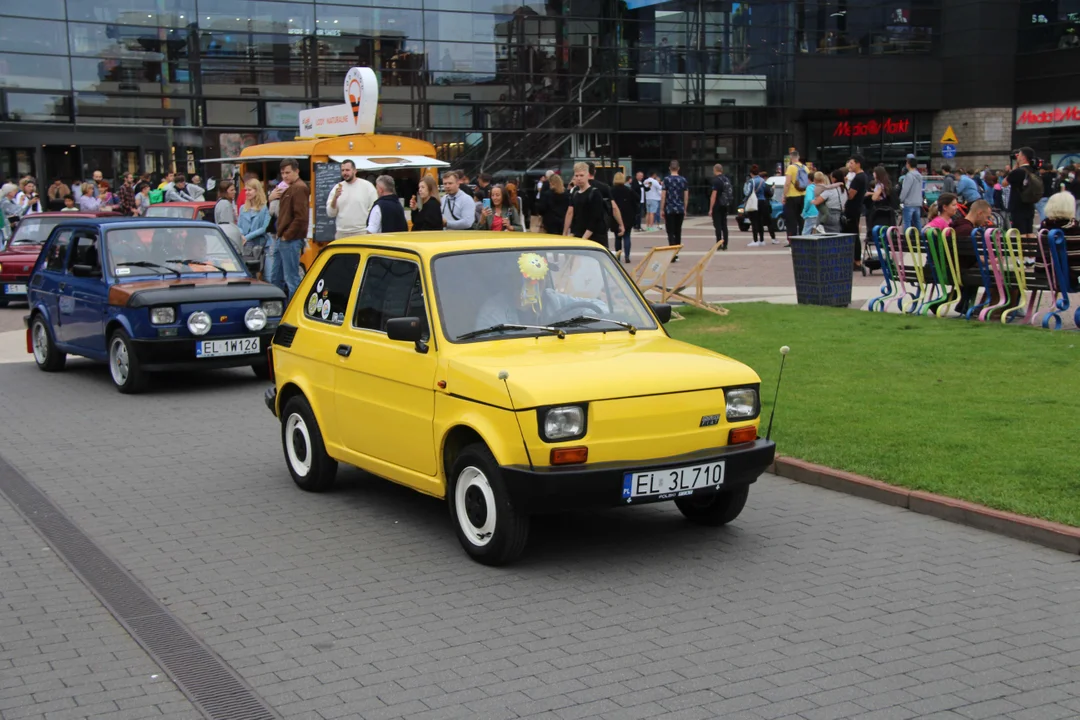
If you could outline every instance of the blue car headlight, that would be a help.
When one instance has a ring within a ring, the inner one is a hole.
[[[172,324],[176,322],[176,313],[175,308],[169,307],[159,307],[150,309],[150,320],[153,325],[161,325]]]
[[[257,332],[263,329],[267,323],[267,317],[265,312],[259,307],[253,307],[246,310],[244,321],[246,326],[250,331]]]
[[[210,316],[206,312],[198,311],[191,314],[187,321],[187,326],[189,330],[193,335],[200,336],[204,335],[210,331],[212,324]]]
[[[279,317],[283,315],[284,307],[283,301],[279,300],[275,300],[271,301],[263,301],[260,306],[265,315],[269,317]]]

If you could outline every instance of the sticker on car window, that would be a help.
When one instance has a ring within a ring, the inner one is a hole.
[[[131,268],[116,268],[116,275],[120,276],[125,275],[129,275],[131,272]]]
[[[307,315],[316,315],[317,305],[319,301],[317,294],[313,293],[309,299],[307,306]]]
[[[316,285],[316,291],[317,293],[321,293],[324,289],[325,281],[324,279],[319,279]]]

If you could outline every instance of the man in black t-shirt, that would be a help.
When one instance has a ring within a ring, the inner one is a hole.
[[[865,173],[862,168],[863,164],[862,155],[856,154],[850,157],[847,163],[848,170],[854,174],[848,186],[848,197],[844,209],[844,231],[855,234],[854,252],[854,261],[856,269],[861,269],[862,248],[859,233],[859,223],[863,212],[864,200],[869,184]]]
[[[723,168],[722,164],[715,164],[714,169],[714,176],[711,182],[711,189],[709,214],[712,219],[716,236],[716,242],[721,243],[721,250],[727,250],[729,237],[727,218],[729,208],[728,204],[732,196],[730,182],[723,173]]]
[[[571,194],[569,207],[566,217],[564,234],[570,234],[580,238],[593,240],[607,248],[607,226],[603,205],[605,201],[600,191],[590,185],[588,164],[580,162],[574,165],[573,183],[575,187]]]
[[[1008,208],[1012,226],[1017,229],[1023,234],[1029,234],[1033,232],[1035,203],[1025,202],[1021,199],[1022,192],[1029,173],[1035,173],[1033,166],[1034,152],[1030,147],[1022,147],[1017,153],[1017,167],[1008,173],[1004,184],[1010,188]]]

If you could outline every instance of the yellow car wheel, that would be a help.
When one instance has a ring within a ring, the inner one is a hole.
[[[329,489],[334,485],[337,469],[337,462],[330,458],[326,452],[318,425],[308,402],[303,396],[297,396],[288,400],[281,415],[283,448],[288,469],[298,487],[309,492],[321,492]]]
[[[461,545],[474,560],[487,565],[502,565],[511,562],[520,555],[526,545],[530,517],[513,507],[498,465],[490,451],[484,444],[474,444],[464,448],[454,461],[450,476],[452,485],[448,488],[447,498],[451,517]]]
[[[695,523],[708,526],[720,526],[732,521],[741,513],[748,497],[749,485],[708,496],[694,496],[676,499],[675,504],[687,519]]]

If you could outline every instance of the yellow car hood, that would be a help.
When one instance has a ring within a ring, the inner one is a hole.
[[[674,340],[659,332],[642,332],[635,336],[624,333],[595,333],[571,334],[562,339],[552,336],[491,341],[456,347],[448,365],[446,391],[455,395],[509,409],[506,387],[497,375],[505,369],[514,407],[519,409],[548,405],[663,394],[757,383],[761,380],[752,369],[735,360],[689,344]]]

